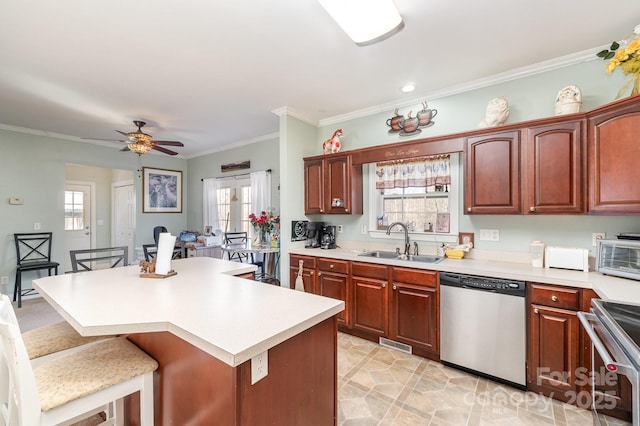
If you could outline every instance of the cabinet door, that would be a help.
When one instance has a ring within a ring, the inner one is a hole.
[[[465,149],[465,214],[516,214],[521,212],[520,155],[520,132],[516,130],[467,138]]]
[[[392,322],[391,339],[410,345],[416,349],[421,349],[430,353],[437,358],[439,354],[438,322],[439,318],[438,311],[439,306],[437,289],[393,280],[392,289]],[[420,350],[415,352],[420,354]]]
[[[324,213],[324,185],[323,162],[322,160],[310,160],[305,161],[304,170],[304,175],[305,195],[304,199],[305,205],[305,214],[317,214]]]
[[[524,213],[535,214],[584,213],[584,205],[586,162],[586,142],[583,136],[583,120],[572,121],[541,126],[527,129],[523,153],[523,185]]]
[[[351,201],[350,168],[350,156],[339,156],[325,159],[325,209],[327,213],[350,213]]]
[[[576,370],[579,365],[579,337],[578,320],[576,312],[532,304],[529,307],[529,321],[527,367],[527,388],[532,391],[541,393],[566,402],[574,401],[577,390],[576,383]]]
[[[337,321],[339,325],[350,327],[350,321],[349,308],[351,304],[350,301],[350,295],[348,289],[349,276],[342,274],[336,274],[322,271],[318,271],[317,277],[318,294],[324,296],[344,301],[345,303],[345,309],[337,315]]]
[[[353,276],[352,279],[354,294],[353,313],[353,328],[381,336],[387,336],[388,310],[387,281],[385,280]]]
[[[304,289],[305,292],[317,294],[317,291],[315,287],[315,270],[311,269],[303,268],[303,272],[302,276]],[[295,288],[295,281],[297,277],[298,273],[298,268],[290,267],[290,288],[293,289]]]
[[[638,130],[640,126],[640,104],[624,102],[614,106],[600,110],[589,117],[588,141],[589,161],[589,212],[604,213],[640,213],[640,167],[638,167],[638,158],[640,158],[640,143],[638,143]]]

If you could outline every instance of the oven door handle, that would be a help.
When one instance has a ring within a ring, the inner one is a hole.
[[[592,322],[598,321],[596,316],[591,313],[581,312],[577,312],[577,316],[584,327],[593,344],[603,361],[608,371],[614,372],[618,371],[618,367],[624,367],[616,362],[610,357],[609,353],[592,326]]]

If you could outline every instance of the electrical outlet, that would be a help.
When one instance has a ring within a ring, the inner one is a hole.
[[[592,245],[594,248],[597,244],[597,241],[600,240],[607,238],[605,233],[592,233]]]
[[[498,229],[480,229],[480,240],[489,241],[499,241],[500,239],[500,233]]]
[[[0,277],[0,285],[5,285],[9,284],[8,276],[4,276]]]
[[[251,358],[251,383],[252,385],[256,383],[263,378],[267,376],[268,372],[268,351],[264,351],[264,352]]]
[[[39,222],[35,222],[34,225],[34,230],[36,230],[36,231],[41,229],[41,224]]]
[[[337,228],[337,233],[342,233],[343,231],[343,225],[337,225],[336,230]]]

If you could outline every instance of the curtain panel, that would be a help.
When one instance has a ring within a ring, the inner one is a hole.
[[[451,181],[450,174],[450,155],[439,155],[419,158],[420,159],[396,160],[376,163],[376,189],[386,189],[416,187],[426,187],[428,192],[434,191],[436,186],[450,185]]]

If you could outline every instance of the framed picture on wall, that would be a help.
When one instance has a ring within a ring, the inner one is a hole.
[[[142,183],[143,205],[143,213],[182,213],[182,171],[159,169],[143,167]]]

